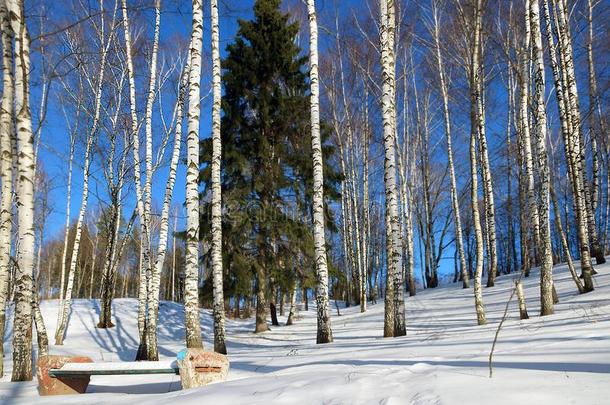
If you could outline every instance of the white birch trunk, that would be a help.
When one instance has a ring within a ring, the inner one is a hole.
[[[382,20],[380,26],[382,77],[382,85],[383,91],[382,100],[384,152],[385,150],[384,171],[386,206],[386,222],[389,227],[387,234],[388,267],[387,276],[389,280],[388,284],[393,284],[392,304],[393,314],[392,336],[404,336],[406,332],[404,300],[404,285],[402,265],[402,246],[398,213],[398,206],[396,172],[396,153],[395,148],[396,126],[395,73],[394,39],[395,21],[395,5],[394,0],[380,0],[380,15]],[[384,337],[389,331],[389,326],[384,324]]]
[[[370,235],[370,218],[369,195],[369,155],[370,139],[369,116],[369,106],[368,108],[369,98],[368,87],[365,87],[365,105],[364,120],[363,143],[363,224],[363,239],[362,243],[363,257],[363,268],[361,284],[361,312],[367,311],[367,297],[366,290],[370,261],[370,251],[369,247]]]
[[[480,67],[479,63],[480,51],[480,38],[482,11],[482,0],[477,0],[474,12],[475,16],[474,41],[473,43],[470,86],[471,108],[470,112],[471,124],[470,154],[471,170],[471,201],[473,221],[476,243],[476,265],[474,277],[474,285],[475,307],[478,324],[482,325],[486,324],[485,314],[482,296],[482,290],[481,281],[483,266],[483,236],[480,221],[480,217],[478,205],[478,185],[477,162],[477,150],[476,143],[479,126],[477,108],[480,96],[478,82],[480,79]]]
[[[484,203],[485,211],[486,237],[489,254],[488,276],[487,287],[493,287],[495,284],[495,279],[497,272],[497,243],[495,217],[495,208],[493,187],[487,143],[486,132],[484,76],[484,70],[481,62],[482,56],[480,56],[479,65],[480,74],[478,75],[479,79],[477,85],[479,86],[477,107],[478,113],[478,137],[481,160],[481,170],[483,181]],[[481,48],[481,55],[483,52]]]
[[[60,308],[59,323],[56,330],[55,341],[55,345],[62,345],[67,327],[75,276],[77,267],[82,231],[82,227],[85,217],[88,200],[89,174],[90,164],[90,154],[93,141],[93,131],[88,137],[85,155],[83,175],[84,180],[83,187],[82,200],[78,218],[75,229],[75,235],[73,244],[69,270],[66,286],[66,290],[64,299]]]
[[[169,169],[168,179],[165,190],[164,199],[160,223],[158,249],[154,265],[152,269],[150,288],[148,299],[147,328],[148,326],[147,339],[148,360],[155,361],[158,359],[158,354],[156,333],[159,301],[161,274],[167,250],[169,223],[169,216],[174,185],[175,185],[176,173],[180,155],[180,147],[182,140],[182,129],[184,102],[186,95],[186,88],[188,85],[188,75],[189,67],[187,58],[187,63],[184,68],[181,78],[180,86],[176,109],[176,116],[177,118],[175,130],[174,143]]]
[[[8,12],[3,1],[0,1],[0,21],[2,41],[3,92],[0,113],[0,171],[2,186],[1,191],[0,214],[0,340],[4,340],[6,321],[6,310],[10,273],[10,263],[12,232],[13,176],[13,114],[14,92],[13,59],[13,34],[10,25]],[[0,377],[3,377],[4,367],[4,351],[3,344],[0,344]]]
[[[15,34],[15,99],[17,150],[19,158],[17,164],[19,181],[16,186],[18,221],[18,244],[17,265],[15,270],[14,289],[15,310],[13,332],[13,362],[12,381],[28,381],[32,379],[32,364],[31,360],[32,352],[32,306],[31,302],[33,281],[32,277],[34,269],[35,250],[34,209],[34,180],[35,165],[32,124],[29,97],[30,47],[22,0],[6,0],[5,3],[11,17],[12,30]]]
[[[538,246],[538,253],[540,266],[541,316],[553,314],[553,280],[552,276],[553,268],[552,245],[550,225],[549,172],[548,156],[546,147],[547,129],[547,118],[545,102],[545,71],[543,54],[539,4],[537,0],[530,0],[530,9],[525,12],[530,14],[530,18],[533,51],[535,92],[534,103],[535,130],[537,149],[537,159],[539,167],[540,187],[540,242]]]
[[[175,284],[176,262],[176,238],[175,234],[177,230],[178,210],[175,210],[175,214],[173,227],[172,248],[172,263],[171,286],[171,301],[175,303]]]
[[[529,122],[529,109],[528,105],[529,99],[530,73],[530,55],[531,33],[529,9],[531,0],[525,0],[525,24],[524,41],[521,49],[520,62],[520,121],[522,140],[522,148],[524,156],[528,210],[530,215],[531,227],[533,233],[536,251],[540,249],[540,221],[537,202],[535,195],[535,186],[532,147]],[[527,275],[530,269],[526,269]]]
[[[186,347],[191,348],[199,348],[203,346],[199,319],[198,290],[199,231],[199,196],[198,192],[199,162],[199,132],[200,110],[200,92],[203,26],[202,0],[193,0],[192,37],[191,35],[190,52],[191,58],[189,80],[188,126],[187,145],[186,208],[187,212],[186,229],[186,250],[185,255],[186,263],[185,274],[184,299],[186,330]]]
[[[134,168],[134,179],[136,195],[136,204],[140,222],[141,239],[139,268],[140,284],[138,296],[139,303],[138,314],[138,327],[140,338],[140,343],[145,342],[146,292],[146,275],[150,274],[151,262],[149,231],[146,219],[146,215],[141,178],[140,146],[136,100],[136,94],[135,73],[133,63],[130,23],[127,11],[127,0],[122,0],[121,7],[122,9],[125,49],[129,82],[129,94],[131,118],[131,133],[133,146]]]
[[[72,177],[74,157],[76,138],[75,140],[76,133],[71,133],[69,158],[68,167],[68,174],[66,196],[66,213],[64,237],[62,255],[61,270],[59,290],[59,308],[62,308],[64,299],[66,270],[67,254],[69,242],[70,223],[71,201]],[[59,325],[61,320],[62,311],[58,311],[57,325]]]
[[[212,77],[213,93],[212,126],[212,150],[211,173],[212,190],[211,225],[211,251],[213,286],[214,347],[216,353],[227,354],[225,339],[225,316],[223,282],[222,233],[222,208],[221,185],[221,156],[222,152],[221,133],[221,69],[219,31],[218,0],[211,0]]]
[[[156,276],[156,266],[153,262],[152,242],[150,233],[152,229],[151,211],[152,199],[153,157],[152,110],[156,92],[157,68],[158,49],[160,25],[160,0],[155,0],[154,6],[155,10],[155,20],[152,49],[151,53],[149,85],[145,114],[145,169],[146,177],[144,185],[144,215],[140,220],[146,223],[148,231],[145,242],[149,256],[149,264],[145,267],[146,287],[140,290],[147,296],[140,300],[140,311],[144,311],[146,332],[140,338],[146,340],[146,359],[152,361],[158,361],[158,354],[156,328],[157,323],[155,305],[158,306],[160,276]],[[144,344],[141,340],[140,345]]]
[[[314,248],[317,284],[316,292],[317,312],[317,343],[321,344],[333,342],[329,309],[328,292],[328,274],[326,253],[323,183],[323,161],[320,128],[318,59],[318,30],[314,0],[308,0],[309,27],[310,33],[310,53],[311,119],[311,128],[313,171],[313,218]]]

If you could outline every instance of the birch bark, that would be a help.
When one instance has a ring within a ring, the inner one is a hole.
[[[482,13],[482,0],[477,0],[474,12],[475,23],[471,69],[470,92],[471,104],[470,108],[471,128],[470,151],[471,175],[471,202],[476,244],[476,263],[474,279],[474,287],[475,307],[478,324],[482,325],[486,324],[485,312],[483,303],[481,281],[483,266],[483,236],[481,227],[479,210],[478,205],[478,193],[477,150],[476,143],[478,136],[479,127],[478,106],[480,96],[478,82],[480,80],[480,68],[479,64],[480,50],[480,37]]]
[[[212,150],[211,173],[212,189],[211,248],[213,287],[214,346],[214,350],[219,353],[227,354],[225,339],[225,318],[223,276],[222,239],[222,207],[221,184],[221,158],[222,154],[221,131],[221,64],[220,53],[218,4],[217,0],[211,0],[212,77],[213,93],[212,126]]]
[[[201,331],[199,319],[198,286],[199,232],[199,200],[198,189],[199,167],[199,132],[200,110],[200,92],[203,26],[202,0],[192,0],[193,13],[190,52],[191,58],[189,78],[189,89],[187,153],[186,206],[187,215],[186,226],[186,258],[184,296],[186,331],[186,344],[188,348],[198,348],[202,347]]]
[[[0,171],[2,186],[1,191],[0,214],[0,338],[3,339],[6,325],[6,307],[10,274],[10,262],[12,230],[13,188],[13,123],[14,84],[13,67],[13,32],[10,25],[8,11],[3,1],[0,1],[0,21],[2,41],[2,55],[3,89],[0,113]],[[3,364],[4,351],[3,344],[0,344],[0,377],[2,377],[4,369]]]
[[[547,118],[545,102],[545,71],[543,54],[539,4],[538,0],[530,0],[530,9],[525,11],[529,14],[531,26],[534,66],[534,77],[535,91],[534,104],[535,130],[537,150],[537,159],[539,167],[540,189],[540,242],[538,246],[538,251],[540,267],[541,315],[549,315],[554,312],[552,291],[553,287],[553,267],[552,246],[550,225],[549,172],[548,156],[546,147],[547,131]]]
[[[141,221],[146,223],[149,233],[142,237],[147,237],[146,244],[150,260],[146,268],[146,288],[141,290],[146,296],[139,299],[140,312],[144,311],[145,325],[146,330],[141,339],[146,339],[146,359],[152,361],[158,360],[158,354],[156,330],[157,321],[155,311],[158,306],[160,276],[157,276],[156,265],[153,261],[152,243],[151,234],[152,226],[151,215],[153,168],[153,155],[152,110],[156,92],[158,50],[160,27],[160,0],[155,0],[154,6],[155,12],[155,21],[150,66],[150,73],[145,114],[145,169],[146,177],[144,185],[144,216],[141,217]]]
[[[310,101],[313,172],[313,212],[314,244],[317,284],[316,291],[317,313],[317,344],[331,343],[333,339],[330,318],[328,296],[328,275],[326,251],[324,207],[323,182],[323,161],[320,128],[319,90],[318,55],[318,30],[315,5],[315,0],[308,0],[309,27],[310,33],[310,78],[311,94]]]
[[[396,153],[395,148],[396,126],[395,75],[394,35],[395,27],[395,5],[394,0],[380,0],[380,14],[381,18],[380,31],[382,76],[382,97],[383,133],[385,157],[384,162],[384,176],[386,203],[386,222],[388,227],[387,234],[388,269],[387,273],[388,285],[392,285],[392,296],[385,298],[392,300],[393,319],[392,334],[388,334],[391,326],[384,323],[384,336],[404,336],[406,332],[404,300],[402,260],[400,226],[398,214],[398,206],[396,172]]]
[[[529,11],[531,1],[537,0],[525,0],[525,22],[524,41],[521,49],[520,62],[520,87],[520,120],[522,144],[523,155],[525,166],[525,170],[527,197],[529,216],[535,244],[535,251],[540,250],[540,220],[537,201],[535,195],[535,186],[533,162],[532,145],[529,122],[529,109],[528,105],[529,99],[530,73],[530,58],[531,34],[530,15]],[[525,269],[528,273],[530,269]]]
[[[18,241],[19,245],[16,268],[14,275],[14,293],[15,307],[13,331],[13,362],[12,381],[28,381],[32,379],[32,364],[31,360],[32,352],[31,342],[32,336],[32,307],[31,303],[33,282],[32,277],[34,268],[35,250],[34,207],[34,178],[35,166],[32,123],[29,97],[30,49],[29,36],[25,20],[23,0],[6,0],[5,4],[9,14],[12,30],[15,34],[15,91],[16,133],[17,140],[16,145],[19,158],[17,162],[18,178],[16,189],[18,220]]]

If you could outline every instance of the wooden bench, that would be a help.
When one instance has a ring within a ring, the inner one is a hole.
[[[156,375],[163,374],[180,375],[182,387],[187,388],[199,387],[214,382],[225,380],[228,373],[229,363],[226,356],[212,352],[207,352],[201,349],[186,349],[179,353],[176,360],[131,362],[93,362],[92,358],[84,357],[54,356],[53,355],[41,356],[38,360],[38,370],[37,374],[40,395],[77,394],[81,394],[86,392],[91,376],[128,375]]]

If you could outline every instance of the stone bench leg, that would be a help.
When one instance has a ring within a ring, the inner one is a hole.
[[[202,349],[185,349],[178,354],[177,361],[183,389],[199,387],[204,386],[210,383],[226,380],[229,368],[229,362],[227,356],[213,352],[205,351]]]
[[[55,378],[49,376],[49,369],[58,369],[67,363],[93,363],[92,359],[88,357],[76,357],[52,355],[47,355],[38,357],[37,366],[37,376],[40,396],[54,395],[77,394],[82,394],[86,392],[90,379],[89,375],[77,377],[65,377]]]

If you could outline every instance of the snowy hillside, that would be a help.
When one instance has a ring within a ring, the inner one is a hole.
[[[373,403],[396,404],[608,404],[610,396],[610,265],[597,266],[596,291],[579,296],[565,266],[555,268],[555,280],[560,299],[554,316],[538,318],[538,274],[534,271],[524,284],[531,320],[519,321],[516,299],[512,302],[496,348],[493,378],[489,378],[488,357],[493,337],[512,287],[513,276],[500,276],[496,287],[484,290],[488,326],[476,326],[472,291],[453,286],[426,291],[407,299],[408,335],[404,338],[382,339],[383,301],[371,306],[366,314],[360,314],[357,307],[342,309],[340,318],[333,311],[332,323],[335,343],[323,346],[315,345],[315,310],[300,311],[301,318],[293,327],[280,326],[262,335],[252,335],[253,321],[228,321],[230,368],[229,381],[190,391],[181,391],[179,376],[93,376],[87,395],[39,398],[35,383],[9,383],[11,364],[7,355],[7,372],[0,386],[0,404],[103,404],[128,403],[233,404]],[[98,301],[76,300],[64,347],[50,346],[51,353],[88,355],[97,361],[132,361],[137,347],[136,300],[123,299],[113,302],[117,326],[109,331],[96,329]],[[160,309],[159,346],[161,357],[172,358],[182,349],[184,336],[182,308],[176,304],[163,302]],[[51,335],[57,315],[57,301],[42,302],[43,312]],[[207,348],[211,347],[211,318],[209,312],[202,311],[202,328]],[[6,353],[10,351],[10,335],[5,342]]]

